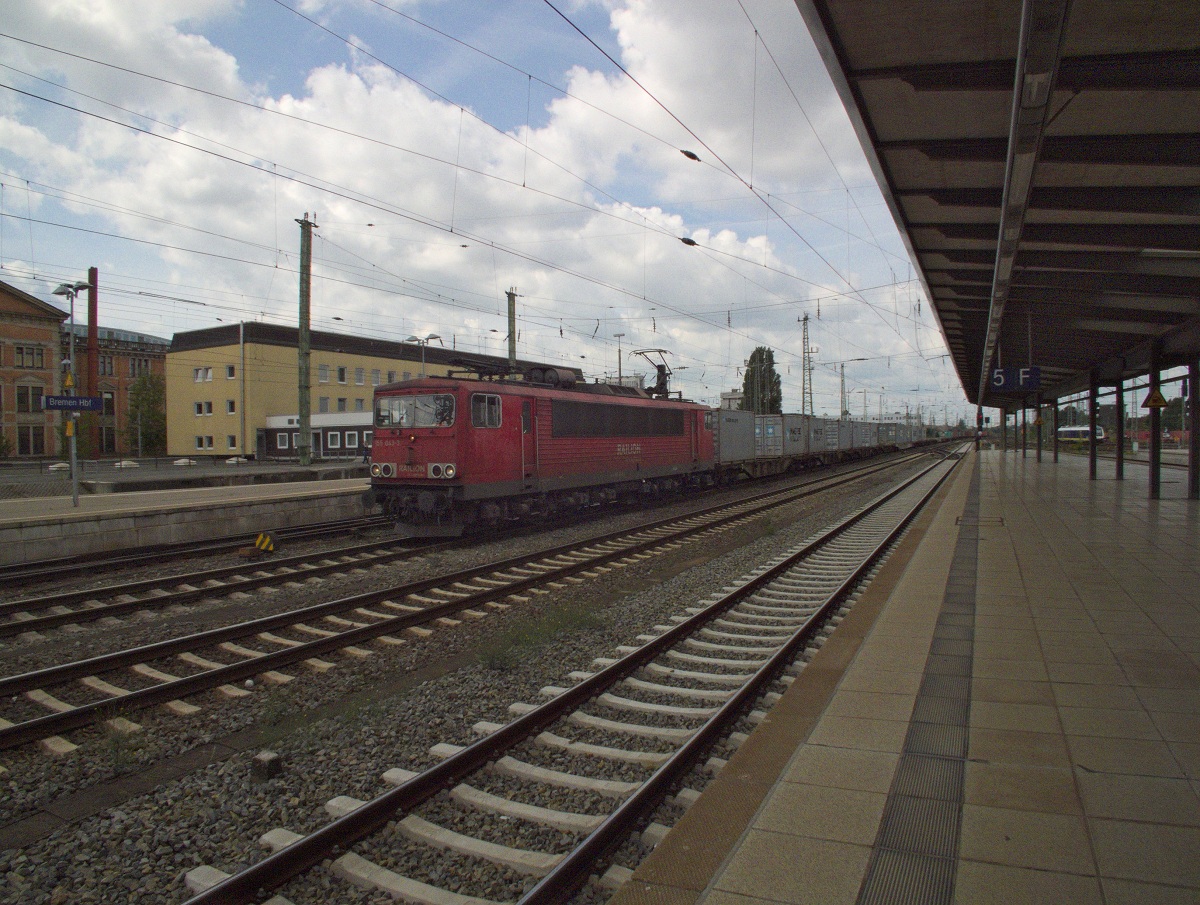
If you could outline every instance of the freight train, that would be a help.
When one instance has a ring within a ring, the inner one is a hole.
[[[805,415],[765,415],[717,409],[669,396],[662,373],[655,389],[579,381],[574,370],[536,367],[517,379],[490,380],[432,377],[384,385],[375,389],[371,484],[363,502],[395,519],[400,530],[414,536],[456,536],[465,530],[627,500],[634,500],[862,457],[883,450],[906,447],[919,439],[908,425],[824,419]]]

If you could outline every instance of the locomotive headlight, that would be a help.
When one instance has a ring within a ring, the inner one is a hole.
[[[429,466],[430,476],[434,478],[441,478],[443,473],[442,465],[438,464],[433,464]]]
[[[379,477],[381,474],[381,466],[377,463],[373,463],[370,467],[370,472],[371,476],[375,477]]]
[[[456,467],[452,464],[447,464],[444,468],[444,477],[448,479],[453,478],[456,473]]]

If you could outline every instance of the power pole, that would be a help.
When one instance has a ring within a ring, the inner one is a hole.
[[[304,218],[296,221],[301,227],[300,284],[299,288],[298,377],[298,399],[299,433],[298,453],[300,466],[309,466],[312,461],[311,440],[310,351],[311,347],[310,334],[311,250],[312,229],[317,225],[309,219],[306,211]]]
[[[850,415],[847,397],[844,370],[844,363],[840,366],[841,386],[841,413],[840,417],[844,420],[849,419]]]
[[[516,288],[512,287],[506,292],[508,303],[508,366],[510,374],[515,374],[517,370],[516,361],[516,326],[515,303],[517,296]]]
[[[88,322],[87,345],[87,395],[94,397],[102,395],[99,386],[98,296],[98,267],[90,267],[88,273]],[[101,422],[105,416],[102,408],[100,413],[91,418],[90,441],[92,460],[99,459],[101,450]],[[114,441],[116,434],[116,399],[114,394],[113,422],[112,426]]]
[[[802,414],[814,415],[812,379],[812,373],[813,367],[809,342],[809,336],[808,325],[809,317],[806,313],[802,319],[802,383],[801,404]]]

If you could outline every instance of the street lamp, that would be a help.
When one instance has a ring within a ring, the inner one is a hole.
[[[622,338],[625,334],[622,332],[613,334],[614,337],[618,339],[618,384],[621,384],[623,378],[621,356],[622,358]]]
[[[431,340],[437,339],[441,345],[441,339],[439,335],[431,333],[422,338],[411,334],[405,341],[417,343],[421,348],[421,377],[425,377],[425,348]]]
[[[69,378],[68,395],[75,395],[76,372],[75,359],[75,327],[74,304],[77,293],[92,286],[87,281],[78,281],[73,283],[61,283],[51,294],[68,297],[70,306],[69,359]],[[74,507],[78,507],[78,485],[76,428],[75,421],[78,416],[77,410],[70,410],[68,416],[67,428],[69,439],[70,469],[72,484],[72,499]]]

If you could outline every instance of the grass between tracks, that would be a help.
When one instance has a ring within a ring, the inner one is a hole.
[[[479,660],[487,668],[499,671],[507,671],[516,667],[527,654],[565,634],[590,630],[602,624],[603,618],[590,606],[568,602],[550,607],[539,615],[518,619],[510,628],[486,641],[479,649]]]

